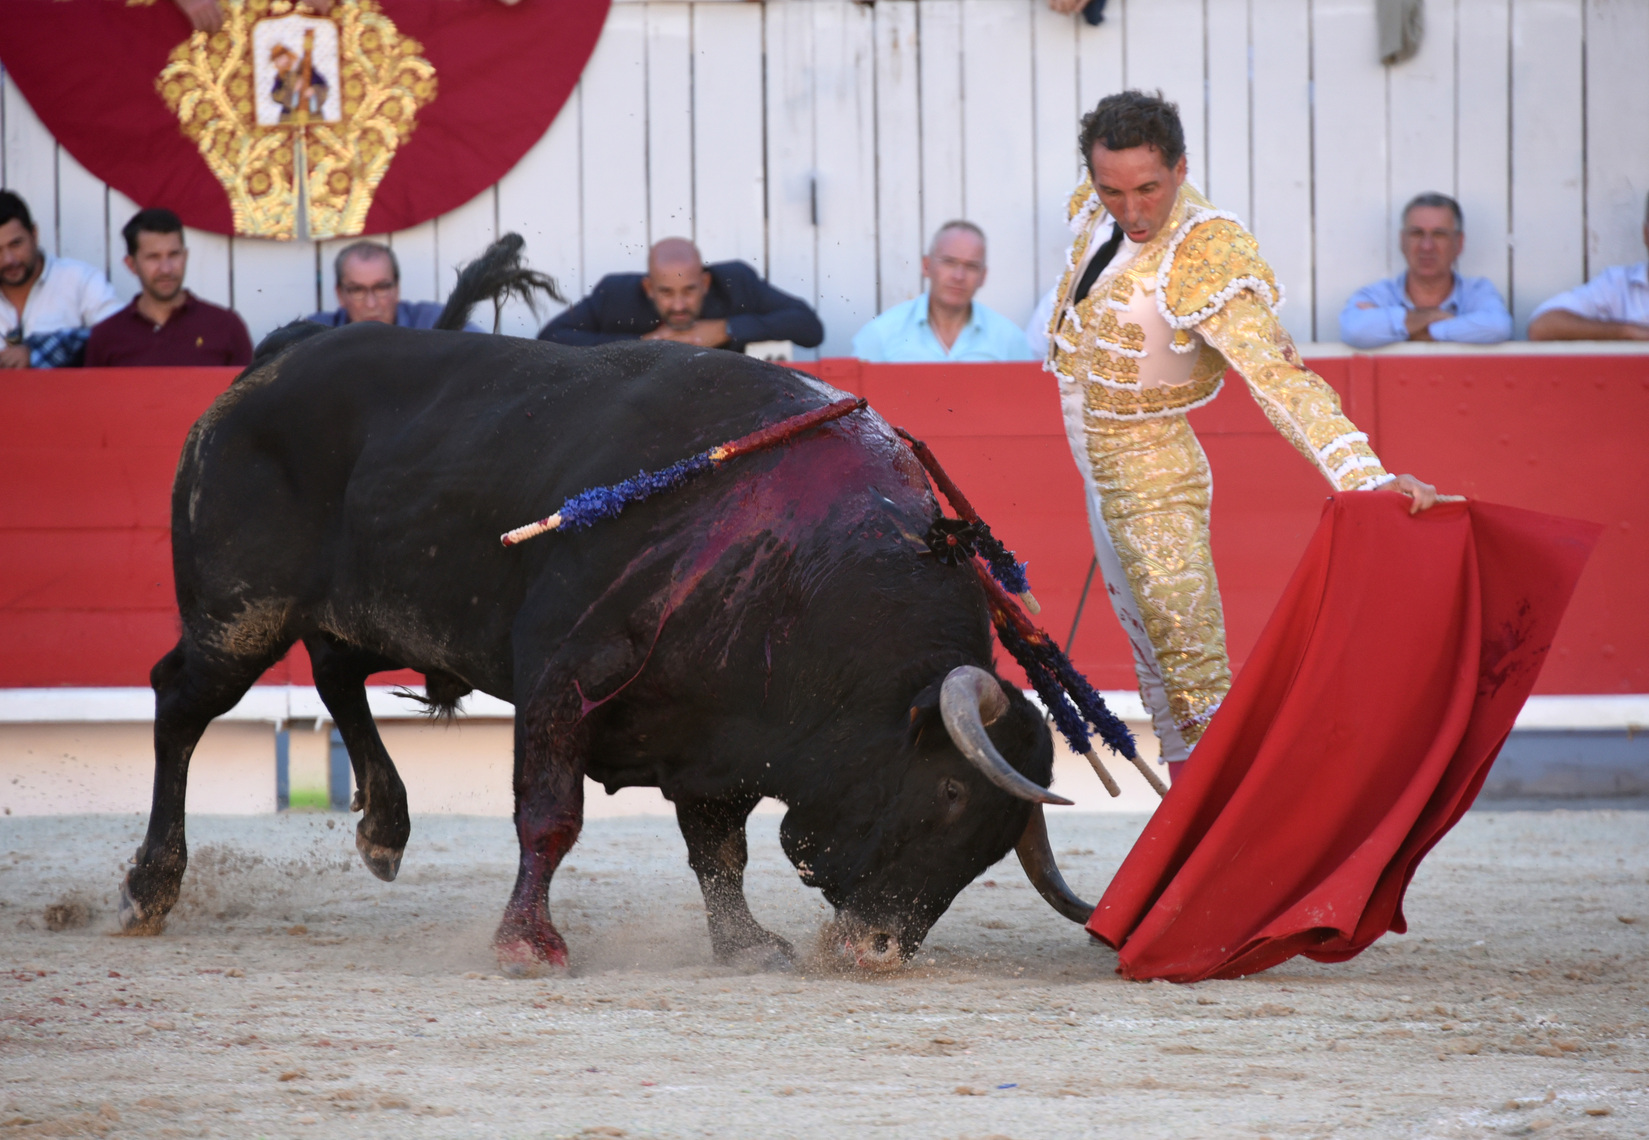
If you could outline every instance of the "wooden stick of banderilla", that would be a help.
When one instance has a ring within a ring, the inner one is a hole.
[[[564,524],[574,528],[586,525],[600,517],[610,517],[627,505],[679,485],[695,475],[711,469],[730,459],[785,442],[806,431],[837,419],[866,406],[864,398],[848,397],[817,409],[788,418],[712,448],[655,473],[644,473],[618,484],[590,489],[566,501],[559,511],[538,521],[515,528],[500,536],[501,545],[510,547],[547,532],[562,528]],[[599,509],[590,509],[594,500],[603,501]]]
[[[970,502],[940,465],[931,450],[924,441],[917,439],[902,428],[895,428],[896,432],[907,444],[929,474],[938,490],[942,493],[963,521],[970,524],[980,524],[982,520]],[[1032,615],[1041,614],[1040,605],[1028,589],[1015,595]]]

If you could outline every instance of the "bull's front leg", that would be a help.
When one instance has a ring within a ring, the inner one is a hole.
[[[678,823],[687,846],[689,863],[697,876],[705,901],[713,954],[719,963],[766,969],[787,969],[795,957],[789,942],[765,930],[752,917],[744,892],[743,877],[747,859],[746,820],[760,799],[754,795],[730,800],[677,800]]]
[[[515,727],[515,820],[519,845],[518,878],[493,942],[502,969],[509,974],[525,977],[549,967],[565,968],[568,962],[566,943],[551,921],[547,897],[554,872],[581,832],[587,735],[579,723],[577,700],[552,702],[539,697],[518,710]]]

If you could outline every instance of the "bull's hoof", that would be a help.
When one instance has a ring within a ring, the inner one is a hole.
[[[745,973],[772,973],[787,972],[793,969],[795,955],[791,946],[782,939],[776,939],[774,943],[767,943],[750,946],[725,955],[718,956],[721,963]]]
[[[539,977],[566,970],[568,963],[565,946],[550,946],[542,950],[527,938],[523,937],[507,941],[495,941],[494,946],[501,972],[507,976],[522,978]]]
[[[393,848],[370,841],[357,828],[356,846],[366,867],[377,877],[386,882],[396,880],[405,848]]]
[[[148,912],[141,903],[132,896],[130,889],[130,879],[129,874],[123,881],[120,889],[118,909],[118,921],[121,934],[131,936],[154,936],[163,933],[165,922],[165,914]]]

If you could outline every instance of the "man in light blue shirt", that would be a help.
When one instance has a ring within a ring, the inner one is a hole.
[[[1649,261],[1631,265],[1615,266],[1605,270],[1586,284],[1569,290],[1549,299],[1535,309],[1527,332],[1531,340],[1649,340]],[[1649,202],[1646,202],[1646,214],[1643,226],[1643,240],[1649,248]]]
[[[941,226],[922,261],[924,277],[929,281],[929,292],[882,313],[863,327],[853,338],[853,354],[864,361],[880,363],[971,362],[1034,360],[1021,328],[973,299],[986,277],[984,232],[971,222],[956,220]]]
[[[1404,210],[1400,244],[1408,268],[1404,273],[1361,289],[1349,299],[1340,316],[1341,340],[1355,348],[1373,348],[1405,340],[1491,344],[1511,339],[1514,324],[1501,296],[1488,278],[1464,278],[1454,270],[1464,244],[1463,217],[1457,202],[1444,194],[1426,193],[1414,197]]]

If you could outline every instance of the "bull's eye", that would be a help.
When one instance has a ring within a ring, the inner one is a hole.
[[[939,781],[938,796],[943,821],[947,823],[954,822],[965,810],[968,797],[968,787],[962,781],[953,777],[944,777]]]

